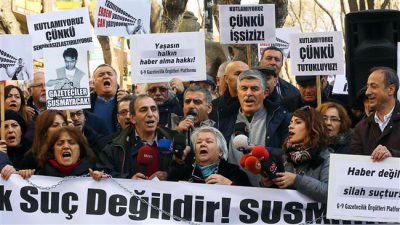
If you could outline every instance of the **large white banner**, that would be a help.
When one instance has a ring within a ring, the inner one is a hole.
[[[265,42],[271,43],[275,41],[275,4],[259,4],[257,5],[219,5],[219,17],[220,39],[220,44],[253,44]]]
[[[204,32],[181,32],[179,33],[147,34],[143,35],[135,35],[131,36],[131,51],[132,79],[133,83],[169,82],[173,78],[178,78],[184,81],[193,81],[206,80],[205,44],[204,36]]]
[[[391,157],[381,162],[373,162],[370,156],[342,155],[343,154],[331,154],[330,160],[329,177],[328,211],[327,216],[332,219],[342,219],[366,221],[400,222],[400,159]]]
[[[86,48],[87,50],[91,48],[93,44],[88,8],[84,7],[70,10],[57,11],[28,16],[27,21],[29,33],[33,36],[33,44],[34,58],[39,59],[43,57],[43,48],[53,48],[79,45],[79,48]]]
[[[292,74],[296,76],[315,75],[341,75],[345,74],[344,66],[343,45],[343,38],[341,32],[320,32],[316,33],[306,33],[292,34],[290,39],[291,67]]]
[[[32,49],[28,46],[32,46],[32,37],[29,35],[0,35],[0,80],[33,80],[33,54]]]
[[[110,36],[123,36],[128,37],[129,35],[150,33],[150,9],[151,7],[150,0],[135,0],[133,3],[132,0],[97,0],[96,5],[95,34],[99,35]]]
[[[277,28],[276,31],[276,38],[274,42],[270,43],[259,43],[258,46],[258,50],[259,60],[261,60],[263,51],[268,47],[270,46],[274,46],[280,49],[282,52],[285,58],[290,58],[290,47],[289,49],[290,43],[290,35],[296,33],[300,33],[300,28],[298,27],[288,27],[286,28]]]
[[[46,85],[46,102],[47,109],[56,109],[60,110],[71,109],[77,109],[90,108],[90,95],[89,80],[87,62],[87,50],[79,48],[70,47],[66,48],[44,49],[44,69]]]
[[[0,224],[4,225],[13,224],[151,224],[186,224],[190,221],[194,224],[301,224],[307,222],[307,224],[365,224],[348,221],[329,220],[325,218],[325,206],[313,201],[293,190],[287,190],[200,184],[181,182],[136,181],[128,179],[107,179],[97,182],[90,178],[76,178],[64,180],[60,178],[39,176],[34,176],[30,179],[31,185],[17,175],[12,175],[8,182],[0,178]]]

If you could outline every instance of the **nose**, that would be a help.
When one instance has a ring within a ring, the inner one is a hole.
[[[367,96],[371,95],[371,91],[369,87],[367,87],[365,94]]]

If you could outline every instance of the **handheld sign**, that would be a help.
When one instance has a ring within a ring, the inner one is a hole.
[[[318,33],[310,33],[292,34],[290,39],[291,67],[292,74],[296,76],[307,75],[327,75],[344,74],[343,39],[341,32],[322,32]]]
[[[298,27],[289,27],[287,28],[277,28],[276,31],[276,38],[274,42],[267,43],[267,42],[258,44],[258,52],[259,58],[261,61],[263,51],[268,47],[270,46],[274,46],[280,49],[282,52],[285,58],[290,58],[290,53],[289,49],[290,43],[290,35],[296,33],[300,33],[300,28]]]
[[[219,5],[219,16],[220,38],[220,44],[252,44],[269,42],[271,43],[275,41],[275,4],[260,4],[258,5]]]
[[[121,36],[128,37],[129,35],[150,33],[150,11],[151,5],[149,0],[134,0],[135,7],[131,7],[133,1],[129,0],[97,0],[96,5],[95,34],[99,35],[110,36]]]
[[[27,21],[29,33],[33,36],[33,44],[34,58],[39,59],[43,57],[43,48],[54,48],[72,46],[82,48],[88,49],[92,47],[93,43],[91,31],[91,27],[89,17],[88,8],[84,7],[78,9],[58,11],[51,12],[29,16],[27,17]]]
[[[204,32],[181,32],[179,33],[147,34],[143,35],[135,35],[131,36],[131,51],[132,79],[133,83],[169,82],[173,78],[178,78],[184,81],[191,81],[206,80],[205,45]]]
[[[45,49],[44,54],[44,68],[46,84],[46,104],[48,109],[56,109],[60,110],[90,108],[90,93],[88,72],[87,65],[87,51],[84,49],[69,47],[67,48]]]
[[[27,47],[20,47],[23,46],[32,46],[32,37],[29,35],[0,35],[0,80],[33,80],[33,53],[31,48]]]

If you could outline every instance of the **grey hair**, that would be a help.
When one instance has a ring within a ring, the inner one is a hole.
[[[208,105],[211,104],[212,100],[212,96],[209,90],[203,87],[199,86],[191,86],[187,88],[184,93],[184,99],[186,96],[187,92],[202,92],[204,95],[206,99]]]
[[[152,99],[149,95],[145,94],[138,94],[140,95],[133,96],[132,100],[131,100],[129,105],[130,115],[135,115],[136,111],[135,113],[135,105],[137,101],[141,99],[148,98]],[[158,107],[157,105],[157,109],[158,111]]]
[[[395,86],[395,92],[394,97],[397,98],[397,95],[399,87],[399,78],[395,70],[389,67],[373,67],[370,72],[371,73],[375,72],[376,71],[380,71],[383,73],[384,77],[384,83],[385,87],[387,87],[392,84],[396,85]]]
[[[247,79],[256,79],[260,81],[263,91],[267,90],[266,89],[266,80],[264,75],[261,71],[251,69],[253,70],[248,70],[241,72],[237,79],[237,89],[239,89],[240,81]]]
[[[216,142],[219,149],[222,154],[222,158],[226,160],[227,160],[228,156],[228,150],[226,141],[222,133],[217,129],[213,127],[207,126],[203,126],[198,128],[196,128],[191,137],[191,141],[195,147],[199,134],[204,132],[208,132],[214,134],[215,138],[216,138]],[[197,150],[195,149],[194,149],[195,151]]]
[[[145,88],[144,86],[144,90],[147,94],[149,87],[149,85],[152,84],[161,84],[159,83],[164,84],[166,84],[166,86],[169,92],[173,90],[172,89],[169,82],[158,82],[154,83],[146,83]]]
[[[223,77],[225,75],[225,71],[227,66],[231,61],[226,61],[224,62],[219,66],[217,74],[217,77]]]

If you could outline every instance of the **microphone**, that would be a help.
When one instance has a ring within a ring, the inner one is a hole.
[[[195,108],[190,108],[187,113],[186,118],[189,119],[194,122],[194,118],[198,115],[198,113]],[[190,140],[192,132],[192,127],[189,127],[187,131],[187,144],[191,147],[192,147],[191,138]]]
[[[155,157],[153,151],[153,150],[150,146],[146,145],[143,145],[139,150],[138,152],[137,159],[136,159],[139,171],[141,173],[147,176],[149,175],[147,174],[149,165],[152,163]]]
[[[184,149],[186,148],[186,138],[184,134],[178,134],[174,136],[173,140],[172,149],[173,153],[177,158],[182,159]]]
[[[172,146],[172,141],[168,139],[163,138],[158,141],[158,146],[157,146],[160,153],[166,154],[170,154],[173,153]]]
[[[234,129],[234,136],[235,136],[232,142],[234,148],[242,152],[244,153],[242,154],[247,154],[251,151],[248,150],[249,145],[248,140],[248,131],[246,123],[242,122],[238,122],[240,123],[236,123]]]

